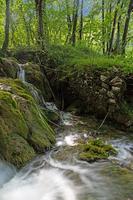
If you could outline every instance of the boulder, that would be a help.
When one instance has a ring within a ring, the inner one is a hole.
[[[15,165],[19,168],[23,166],[34,157],[38,153],[43,153],[46,149],[51,147],[55,141],[55,135],[53,130],[48,124],[46,120],[45,113],[42,113],[42,111],[36,102],[27,88],[27,86],[18,80],[8,79],[2,78],[4,79],[0,79],[0,153],[3,158],[9,162]]]

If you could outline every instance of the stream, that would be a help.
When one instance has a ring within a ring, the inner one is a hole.
[[[46,153],[46,155],[39,156],[21,170],[17,171],[13,166],[1,161],[0,164],[0,200],[133,200],[133,138],[116,130],[105,130],[109,133],[105,136],[99,136],[106,138],[106,142],[111,144],[119,151],[116,157],[110,157],[107,161],[104,160],[92,163],[77,160],[75,154],[73,151],[78,139],[82,138],[85,139],[88,137],[88,125],[89,123],[91,128],[93,121],[82,121],[82,119],[74,117],[68,113],[62,113],[62,127],[57,129],[57,141],[55,147],[51,151]],[[95,123],[93,125],[95,128]]]

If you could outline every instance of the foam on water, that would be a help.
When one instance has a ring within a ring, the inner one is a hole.
[[[129,163],[133,162],[133,143],[132,143],[128,141],[124,138],[120,139],[110,141],[110,142],[118,152],[117,156],[113,157],[111,157],[109,158],[115,160],[119,162],[119,164],[126,165],[131,164]]]

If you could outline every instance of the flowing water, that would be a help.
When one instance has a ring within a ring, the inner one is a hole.
[[[108,161],[102,161],[93,163],[89,163],[77,160],[76,159],[75,154],[72,149],[76,144],[77,139],[82,138],[86,139],[88,135],[87,129],[84,128],[84,124],[79,118],[77,119],[73,118],[70,114],[62,114],[63,128],[58,130],[57,142],[54,148],[49,152],[45,155],[39,156],[19,172],[12,166],[6,163],[0,162],[0,200],[133,200],[133,141],[131,137],[130,139],[126,136],[118,135],[114,132],[113,134],[116,135],[116,138],[110,136],[107,140],[107,142],[112,144],[118,151],[118,155],[115,157],[110,157]],[[80,121],[81,127],[76,125]]]
[[[19,68],[17,75],[18,79],[19,79],[23,82],[25,82],[25,70],[23,68],[23,64],[18,64]]]

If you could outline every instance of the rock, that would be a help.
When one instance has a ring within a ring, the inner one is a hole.
[[[109,90],[109,88],[108,84],[102,83],[102,85],[101,85],[104,89]]]
[[[101,74],[100,79],[102,82],[106,82],[108,79],[108,77],[104,75],[102,75]]]
[[[113,86],[112,87],[112,92],[115,94],[119,94],[121,92],[121,88]]]
[[[107,90],[104,88],[102,88],[99,92],[102,94],[106,94]]]
[[[117,153],[115,149],[110,145],[105,144],[102,140],[98,139],[89,139],[87,143],[83,144],[81,144],[79,145],[81,153],[79,154],[79,158],[82,160],[89,161],[87,162],[94,161],[102,159],[106,159],[111,155],[116,155]]]
[[[44,88],[43,81],[44,77],[43,73],[42,73],[39,65],[31,63],[27,63],[23,65],[23,69],[25,70],[26,76],[26,81],[32,84],[43,93],[45,93]]]
[[[4,77],[17,78],[17,74],[19,67],[19,66],[16,60],[12,58],[7,58],[9,59],[5,58],[0,58],[0,77]]]
[[[26,86],[22,82],[18,80],[8,79],[0,79],[0,137],[0,152],[2,157],[9,162],[15,165],[19,168],[23,166],[35,156],[37,152],[44,152],[45,149],[50,148],[55,141],[55,136],[54,132],[51,128],[46,121],[45,112],[42,116],[42,112],[30,93]]]
[[[111,104],[115,105],[116,104],[116,100],[115,99],[111,99],[111,97],[108,101],[110,105]]]
[[[110,81],[110,84],[117,87],[120,86],[122,86],[123,82],[123,80],[117,76],[115,78]]]
[[[108,90],[107,95],[108,97],[113,99],[114,97],[114,96],[113,92],[109,91]]]

